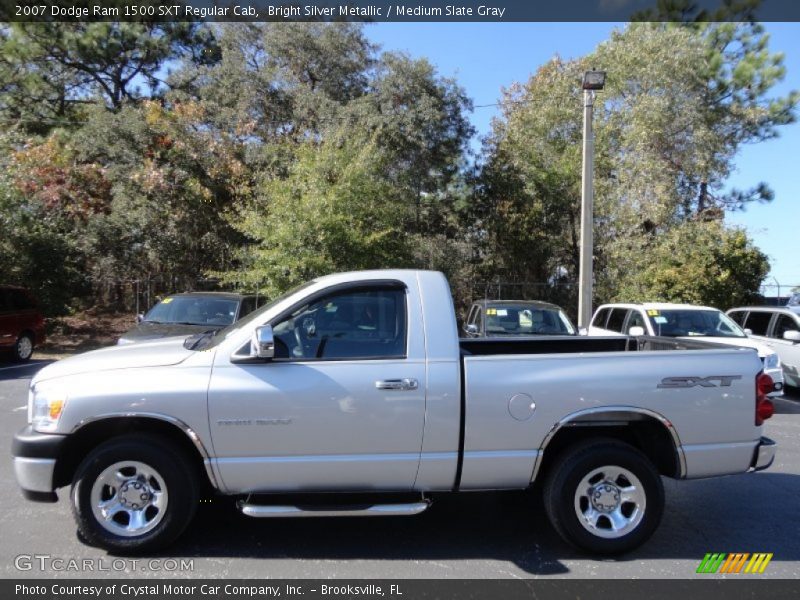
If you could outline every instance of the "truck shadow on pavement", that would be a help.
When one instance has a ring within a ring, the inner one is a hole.
[[[533,575],[558,575],[571,571],[562,561],[592,559],[564,543],[549,525],[537,492],[516,492],[442,495],[435,497],[433,507],[418,517],[286,519],[255,519],[239,514],[230,499],[222,498],[201,506],[196,519],[184,537],[167,551],[171,557],[249,558],[253,559],[437,561],[476,559],[506,561]],[[800,533],[796,510],[800,489],[800,475],[764,472],[719,479],[679,482],[664,479],[667,504],[662,524],[651,540],[635,552],[610,560],[625,562],[646,559],[683,559],[699,562],[707,552],[775,552],[774,561],[800,561]]]
[[[33,360],[23,363],[16,363],[5,360],[0,360],[0,381],[5,381],[19,379],[29,379],[33,377],[37,371],[54,362],[53,360]]]

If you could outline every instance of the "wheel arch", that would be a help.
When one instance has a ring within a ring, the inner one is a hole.
[[[586,409],[574,412],[564,417],[552,427],[541,444],[533,471],[532,482],[545,474],[548,468],[562,450],[579,442],[595,437],[613,438],[628,443],[643,452],[654,465],[661,475],[674,478],[684,478],[686,474],[686,464],[684,452],[677,432],[673,424],[661,414],[645,408],[620,405]]]
[[[157,435],[172,442],[185,453],[196,467],[202,483],[207,487],[218,489],[218,484],[210,462],[210,455],[197,434],[184,422],[171,416],[152,413],[115,413],[100,415],[83,420],[75,426],[65,442],[63,450],[57,460],[54,475],[54,487],[69,485],[78,467],[85,456],[94,448],[100,444],[118,436],[133,433],[147,433]]]

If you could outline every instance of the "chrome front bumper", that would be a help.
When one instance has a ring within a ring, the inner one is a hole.
[[[14,471],[17,482],[24,492],[52,493],[54,491],[53,478],[56,463],[56,459],[44,458],[32,458],[15,456],[13,459]]]
[[[761,438],[755,449],[751,466],[751,471],[758,471],[766,469],[770,467],[774,460],[777,448],[777,443],[766,437],[761,437]]]

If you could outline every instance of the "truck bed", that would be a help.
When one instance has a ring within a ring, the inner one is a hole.
[[[532,336],[523,337],[459,339],[459,343],[462,356],[516,355],[527,354],[597,353],[602,352],[645,351],[691,350],[731,348],[729,346],[698,340],[682,340],[670,338],[642,336],[637,338],[616,336],[612,337],[560,336]]]

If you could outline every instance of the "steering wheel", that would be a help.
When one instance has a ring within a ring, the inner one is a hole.
[[[316,324],[313,317],[307,316],[302,319],[299,324],[295,321],[294,333],[298,346],[301,349],[303,357],[310,357],[314,348],[314,344],[313,340],[316,333]]]

